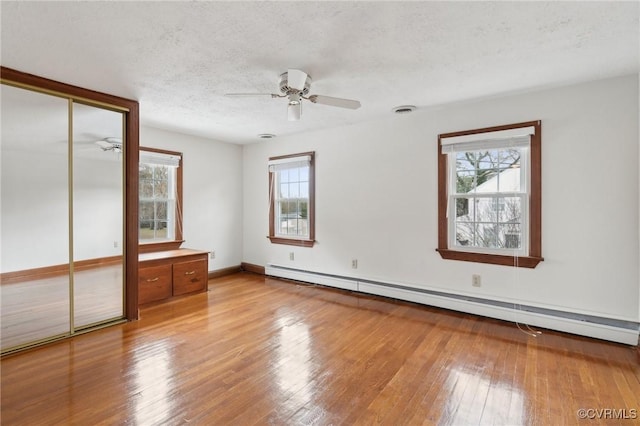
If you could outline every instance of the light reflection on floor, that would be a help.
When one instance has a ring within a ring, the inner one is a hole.
[[[289,315],[276,320],[280,329],[279,336],[278,361],[276,365],[277,383],[282,393],[282,400],[289,410],[295,410],[312,402],[313,392],[313,386],[311,382],[311,339],[308,326]]]
[[[487,418],[491,424],[525,424],[525,405],[524,394],[521,389],[516,388],[512,382],[507,383],[493,382],[484,377],[483,371],[470,372],[455,368],[450,371],[446,381],[446,385],[449,393],[442,417],[449,424],[457,425],[467,424],[471,421],[475,424],[484,424]],[[492,373],[486,373],[490,377]]]
[[[166,424],[171,418],[174,405],[171,395],[174,373],[172,369],[173,365],[171,351],[174,344],[163,340],[152,342],[136,351],[139,355],[134,358],[133,370],[135,371],[135,379],[136,389],[133,398],[135,402],[135,417],[137,425],[152,424]]]

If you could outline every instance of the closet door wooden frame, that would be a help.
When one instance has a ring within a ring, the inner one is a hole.
[[[105,107],[113,106],[124,109],[123,113],[126,118],[125,132],[126,142],[124,147],[125,151],[125,252],[124,258],[125,272],[125,319],[130,320],[138,320],[138,186],[139,134],[139,105],[137,101],[103,93],[75,86],[0,66],[0,76],[3,84],[12,85],[71,97],[75,101]]]

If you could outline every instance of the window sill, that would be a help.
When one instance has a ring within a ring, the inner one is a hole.
[[[182,244],[185,240],[177,240],[173,241],[154,242],[146,243],[139,243],[139,253],[146,253],[153,252],[179,249]]]
[[[269,236],[268,237],[272,243],[277,244],[289,245],[303,247],[313,247],[315,240],[295,239],[279,237]]]
[[[515,257],[511,256],[491,254],[464,252],[446,249],[436,249],[440,254],[443,259],[465,261],[480,263],[508,266],[514,266],[534,269],[540,262],[544,260],[542,257],[522,256]]]

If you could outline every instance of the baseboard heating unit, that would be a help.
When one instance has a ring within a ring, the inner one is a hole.
[[[634,346],[638,345],[640,323],[562,311],[532,306],[511,303],[463,295],[447,293],[393,283],[388,283],[303,270],[271,264],[265,267],[265,275],[381,296],[483,316],[523,324],[626,344]]]

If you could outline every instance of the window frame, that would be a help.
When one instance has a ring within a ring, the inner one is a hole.
[[[175,236],[173,240],[159,241],[139,242],[139,253],[145,253],[158,251],[173,250],[180,248],[183,242],[183,222],[182,224],[183,210],[183,153],[179,152],[155,148],[145,147],[140,146],[139,150],[153,153],[157,153],[176,156],[180,156],[179,164],[176,170],[176,201],[175,199],[176,210],[174,215],[175,219]],[[138,230],[140,225],[138,216]],[[140,203],[140,196],[137,201]]]
[[[489,264],[534,268],[543,260],[541,248],[541,120],[497,126],[439,134],[438,139],[438,243],[437,250],[443,259],[465,261]],[[528,215],[525,211],[525,217],[528,216],[528,250],[528,255],[509,255],[477,251],[473,248],[461,250],[450,248],[449,236],[451,225],[447,213],[449,194],[449,182],[451,178],[450,161],[448,154],[442,152],[442,139],[451,137],[471,135],[504,130],[515,129],[524,127],[534,127],[535,133],[531,135],[528,156],[528,164],[522,166],[529,169],[528,192]]]
[[[275,186],[276,172],[269,171],[268,179],[269,187],[269,233],[268,237],[271,243],[297,246],[302,247],[312,247],[315,243],[315,151],[271,157],[269,157],[269,161],[288,159],[292,159],[299,157],[310,156],[308,190],[309,195],[308,206],[308,226],[309,234],[308,238],[287,237],[276,234],[275,216]]]

